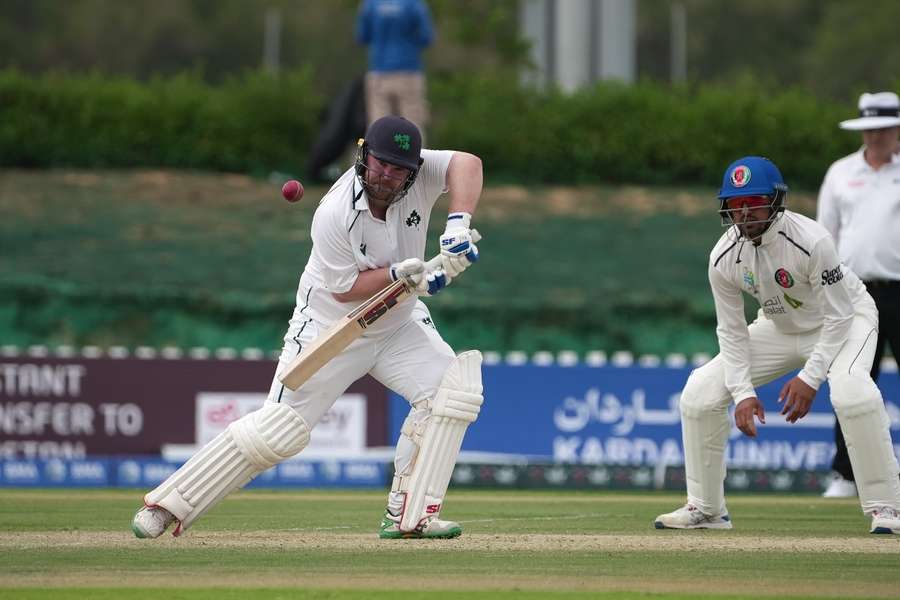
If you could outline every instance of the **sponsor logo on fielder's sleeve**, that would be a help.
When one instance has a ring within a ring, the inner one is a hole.
[[[786,288],[791,288],[794,284],[794,280],[791,274],[787,270],[783,268],[779,268],[774,274],[775,280],[781,287]]]
[[[829,269],[824,270],[821,275],[822,283],[823,286],[833,284],[838,282],[843,279],[843,274],[841,270],[841,265],[839,265],[834,268],[829,270]]]

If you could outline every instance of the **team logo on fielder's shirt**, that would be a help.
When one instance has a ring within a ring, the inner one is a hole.
[[[746,267],[744,267],[743,272],[743,280],[745,284],[753,295],[758,295],[759,291],[757,284],[756,286],[755,278],[753,272]]]
[[[794,285],[794,280],[791,274],[787,270],[783,268],[779,268],[774,275],[775,281],[782,287],[787,289]]]
[[[751,172],[749,168],[743,165],[739,165],[732,170],[730,178],[733,185],[738,188],[743,187],[749,183],[751,178]]]
[[[416,210],[413,210],[408,217],[405,222],[408,227],[414,227],[412,226],[418,227],[421,221],[421,217]]]

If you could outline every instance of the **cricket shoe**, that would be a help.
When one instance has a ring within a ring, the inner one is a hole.
[[[136,513],[133,519],[132,526],[132,530],[137,538],[156,538],[163,534],[168,527],[176,520],[175,516],[165,509],[160,507],[149,507],[145,506]]]
[[[382,539],[448,539],[457,537],[462,534],[462,527],[456,522],[441,520],[433,516],[428,517],[413,531],[401,531],[399,524],[401,519],[386,511],[381,523],[378,536]]]
[[[732,523],[727,512],[714,516],[703,513],[695,506],[689,503],[673,512],[660,515],[655,519],[654,526],[658,529],[732,529]]]
[[[891,507],[883,506],[875,510],[872,514],[872,524],[870,533],[875,534],[900,534],[900,512]]]

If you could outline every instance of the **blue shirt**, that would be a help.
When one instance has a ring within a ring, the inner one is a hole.
[[[434,37],[429,10],[422,0],[365,0],[361,7],[357,18],[356,37],[358,42],[369,46],[369,71],[382,72],[405,71],[422,71],[421,51],[429,45]]]

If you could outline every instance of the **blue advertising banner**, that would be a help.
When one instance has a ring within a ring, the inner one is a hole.
[[[485,402],[479,419],[469,429],[462,448],[467,452],[501,453],[536,460],[569,463],[661,467],[684,464],[678,400],[691,368],[627,366],[486,365],[483,370]],[[758,389],[768,417],[756,439],[748,438],[732,427],[727,453],[727,461],[731,468],[790,470],[829,470],[834,451],[833,432],[835,418],[831,408],[827,383],[819,391],[810,413],[796,424],[786,423],[776,397],[788,376]],[[892,423],[895,452],[900,453],[900,377],[895,372],[883,374],[879,382]],[[391,395],[391,439],[395,441],[409,407],[402,397]]]
[[[117,487],[151,489],[171,475],[183,463],[154,457],[135,456],[91,459],[8,460],[0,461],[0,487]],[[286,461],[261,474],[249,484],[247,488],[314,487],[383,487],[387,484],[389,467],[383,460],[317,460],[307,461],[298,459]]]

